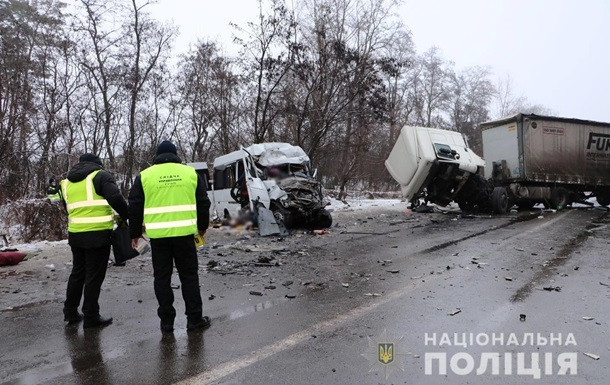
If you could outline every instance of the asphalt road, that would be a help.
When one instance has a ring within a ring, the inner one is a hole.
[[[199,262],[205,313],[212,318],[212,327],[203,333],[186,333],[181,296],[176,289],[176,332],[163,336],[158,329],[150,259],[141,257],[122,267],[110,267],[101,300],[102,313],[115,317],[115,323],[104,329],[84,332],[80,327],[63,327],[61,310],[65,281],[69,272],[67,248],[42,249],[36,259],[56,261],[56,271],[20,266],[0,272],[0,384],[170,384],[467,384],[607,384],[610,373],[610,227],[610,215],[600,210],[569,210],[559,213],[523,212],[501,217],[463,217],[455,213],[405,214],[402,206],[336,214],[338,226],[322,237],[299,233],[285,239],[261,239],[256,236],[211,229]],[[502,343],[455,345],[454,335],[471,335],[504,336]],[[563,353],[574,354],[576,371],[560,376],[557,357]],[[437,359],[426,375],[426,358],[431,353],[444,353],[447,361],[446,374],[439,374]],[[527,334],[547,336],[562,334],[562,344],[527,344]],[[393,343],[393,361],[384,366],[378,359],[378,343]],[[473,357],[475,368],[462,376],[452,369],[465,366],[467,359],[452,365],[449,360],[457,355]],[[532,352],[540,355],[541,379],[530,373]],[[481,358],[498,353],[501,363],[498,374],[492,374],[491,362]],[[546,374],[545,352],[552,355],[552,366]],[[512,354],[512,372],[507,374],[506,353]],[[451,338],[450,345],[439,343],[444,333]],[[506,343],[512,333],[518,338],[518,345]],[[520,365],[515,357],[525,353],[525,364]],[[574,344],[565,344],[567,335],[572,335]]]

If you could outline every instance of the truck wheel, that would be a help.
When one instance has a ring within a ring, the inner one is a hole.
[[[315,221],[313,224],[313,229],[324,229],[328,228],[332,226],[332,217],[330,213],[325,209],[321,209],[316,216]]]
[[[505,187],[495,187],[492,193],[492,197],[491,199],[493,211],[498,214],[504,214],[508,212],[509,208],[509,199],[507,191]]]
[[[596,196],[596,199],[599,205],[602,206],[606,206],[610,205],[610,193],[606,194],[600,194]]]
[[[557,210],[561,210],[565,208],[570,202],[569,198],[570,194],[566,188],[560,187],[556,187],[551,190],[551,197],[550,202],[551,208]]]

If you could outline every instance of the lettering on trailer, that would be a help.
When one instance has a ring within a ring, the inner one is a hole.
[[[562,127],[556,127],[544,126],[543,129],[543,133],[549,135],[564,135],[564,128]]]
[[[605,134],[599,133],[591,132],[590,131],[586,149],[588,150],[586,154],[587,159],[599,161],[610,161],[610,134]]]

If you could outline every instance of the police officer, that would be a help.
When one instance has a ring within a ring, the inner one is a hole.
[[[181,164],[174,144],[166,140],[158,146],[152,166],[142,171],[135,181],[129,195],[129,212],[132,247],[136,247],[138,240],[142,235],[142,223],[151,242],[154,277],[154,290],[159,304],[158,313],[162,332],[172,332],[176,311],[173,306],[174,296],[171,285],[174,262],[181,282],[182,293],[185,304],[188,330],[204,329],[210,326],[210,318],[202,315],[202,303],[199,285],[197,252],[194,241],[194,233],[204,234],[209,224],[209,214],[210,202],[207,195],[205,181],[199,177],[194,168]]]
[[[59,186],[54,178],[50,178],[49,181],[49,185],[47,188],[46,193],[49,200],[53,202],[58,202],[62,200],[60,193],[60,186]]]
[[[79,158],[79,162],[69,171],[67,178],[61,181],[61,191],[68,213],[68,239],[73,255],[73,267],[68,281],[66,299],[64,306],[65,321],[71,324],[77,323],[83,319],[77,310],[84,293],[82,309],[84,315],[83,327],[86,328],[107,326],[112,323],[112,319],[100,315],[98,301],[102,284],[104,280],[110,253],[112,228],[114,224],[113,209],[126,221],[128,217],[127,204],[110,173],[104,171],[100,158],[87,152]]]

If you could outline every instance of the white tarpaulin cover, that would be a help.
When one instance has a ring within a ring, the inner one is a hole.
[[[265,167],[284,164],[302,164],[310,161],[308,156],[301,147],[292,145],[287,143],[277,143],[266,143],[254,144],[244,149],[247,151],[256,159],[259,164]]]

